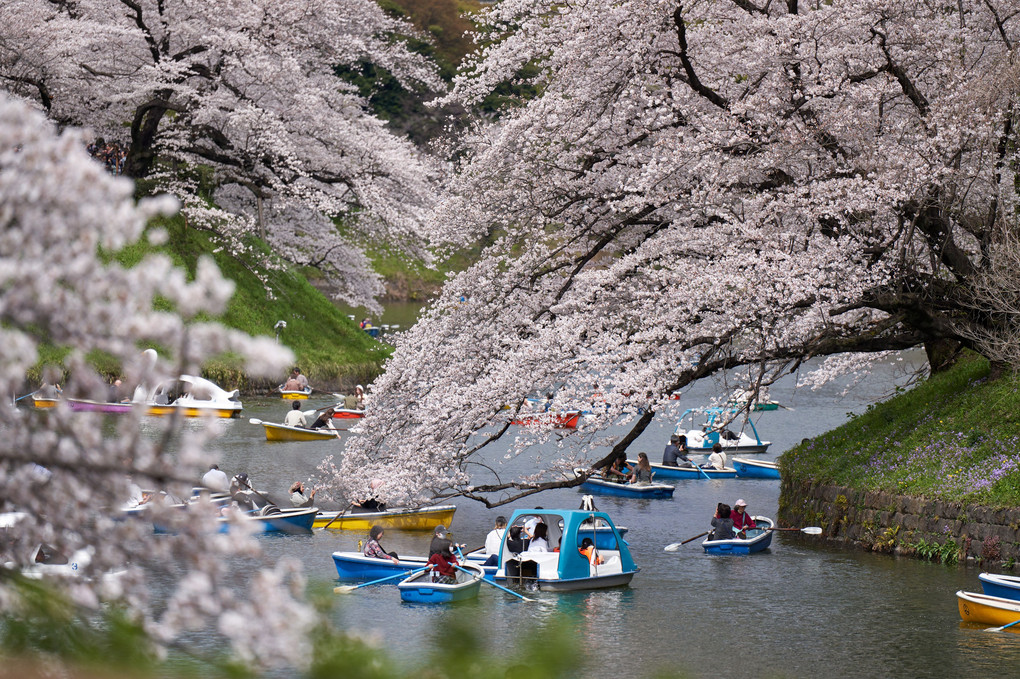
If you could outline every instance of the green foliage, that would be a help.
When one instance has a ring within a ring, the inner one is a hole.
[[[927,560],[938,561],[944,564],[955,563],[959,561],[960,548],[956,541],[952,538],[946,538],[945,542],[929,541],[922,538],[914,545],[917,555]]]

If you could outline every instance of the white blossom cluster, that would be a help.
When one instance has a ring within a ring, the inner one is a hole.
[[[815,355],[871,354],[937,340],[969,343],[958,326],[979,322],[966,292],[995,249],[988,246],[1016,227],[1017,59],[1020,20],[1012,3],[997,0],[921,3],[910,0],[835,0],[831,2],[609,0],[504,0],[487,9],[481,45],[448,98],[469,105],[534,64],[539,95],[464,141],[466,157],[431,226],[451,245],[491,241],[475,265],[448,281],[442,299],[406,334],[374,388],[373,408],[338,469],[337,481],[362,491],[370,478],[385,473],[392,498],[421,498],[436,491],[508,494],[531,483],[505,475],[482,489],[469,484],[466,473],[476,450],[499,441],[510,456],[519,455],[537,435],[511,424],[531,393],[555,392],[552,408],[591,410],[580,433],[567,437],[575,454],[598,461],[608,444],[585,432],[624,418],[638,434],[673,392],[698,378],[738,366],[756,365],[756,389]]]
[[[113,140],[131,136],[125,171],[134,178],[148,177],[158,188],[178,196],[190,226],[210,230],[232,254],[266,272],[280,266],[276,256],[304,265],[317,253],[316,265],[336,282],[348,302],[371,305],[380,287],[356,241],[383,240],[424,258],[422,220],[435,199],[434,183],[443,169],[393,134],[367,110],[367,102],[335,72],[341,67],[360,68],[363,62],[387,69],[406,86],[442,87],[429,61],[409,51],[398,36],[415,34],[410,24],[389,17],[373,0],[79,0],[54,3],[47,0],[6,0],[0,7],[0,84],[35,103],[58,123],[85,126]],[[272,211],[271,219],[212,207],[207,201],[210,184],[234,183]],[[262,235],[278,252],[269,254],[251,244],[252,234]],[[345,215],[348,238],[340,238],[330,218]]]
[[[71,348],[65,392],[106,401],[106,386],[84,360],[89,351],[101,350],[125,366],[125,383],[154,382],[170,375],[197,372],[204,357],[229,350],[245,358],[251,375],[279,374],[294,358],[269,338],[254,338],[208,323],[187,323],[198,314],[219,314],[234,288],[209,261],[203,261],[190,281],[164,257],[153,257],[128,270],[100,255],[140,240],[148,217],[174,209],[174,199],[134,202],[132,182],[111,176],[87,156],[80,132],[69,129],[58,135],[40,113],[0,91],[0,331],[4,346],[0,368],[0,422],[0,511],[25,514],[5,530],[0,563],[14,571],[32,565],[33,551],[43,543],[68,556],[80,548],[95,550],[90,564],[64,586],[77,603],[92,606],[110,598],[123,602],[157,641],[170,641],[181,632],[219,620],[219,629],[235,641],[238,656],[254,662],[302,662],[309,613],[293,590],[276,586],[281,582],[302,583],[290,567],[252,577],[250,593],[238,594],[225,586],[231,574],[226,557],[257,551],[240,522],[228,535],[218,535],[217,508],[201,502],[185,513],[155,498],[144,518],[130,519],[121,511],[131,494],[131,486],[167,490],[172,498],[189,497],[194,481],[214,458],[215,424],[181,436],[175,457],[138,430],[141,412],[119,419],[116,434],[103,436],[100,417],[57,408],[46,412],[16,407],[14,401],[43,341]],[[181,584],[161,614],[153,613],[146,574],[162,570]],[[141,341],[166,347],[175,353],[174,365],[154,365],[141,359]],[[10,577],[0,578],[0,606],[7,612],[18,606]],[[252,606],[263,607],[257,632],[237,629],[236,617],[252,615]],[[154,311],[156,295],[172,300],[178,313]],[[177,536],[155,536],[153,521]],[[119,577],[102,577],[103,573],[123,572]],[[168,435],[177,422],[167,419]]]

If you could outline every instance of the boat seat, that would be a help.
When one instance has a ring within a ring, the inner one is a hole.
[[[537,564],[538,568],[538,577],[541,579],[554,579],[558,577],[558,569],[559,553],[553,552],[529,552],[520,553],[520,558],[522,562],[531,561]]]
[[[615,573],[622,573],[622,561],[618,551],[603,550],[599,550],[599,555],[603,558],[603,563],[598,565],[590,565],[590,574],[591,576]]]

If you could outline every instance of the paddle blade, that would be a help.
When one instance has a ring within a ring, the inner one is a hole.
[[[251,424],[255,424],[257,425],[262,424],[262,420],[261,420],[257,418],[250,418],[249,421]]]
[[[677,552],[682,543],[672,543],[664,547],[664,551],[671,552]]]
[[[822,533],[822,529],[819,527],[806,527],[801,529],[802,533],[813,535],[817,535]]]

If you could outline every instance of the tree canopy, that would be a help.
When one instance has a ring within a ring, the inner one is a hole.
[[[464,140],[465,155],[450,193],[433,215],[432,228],[452,247],[490,237],[494,241],[471,268],[452,279],[422,321],[405,336],[376,386],[372,412],[339,468],[340,479],[362,487],[385,466],[395,497],[422,497],[442,491],[503,500],[560,477],[555,472],[627,447],[675,390],[719,370],[748,366],[747,388],[759,388],[814,356],[834,356],[822,366],[827,374],[881,352],[925,344],[935,367],[961,345],[987,352],[1017,325],[1007,271],[1016,251],[1017,10],[1012,4],[987,0],[935,3],[892,0],[817,3],[732,1],[638,2],[505,0],[483,13],[483,29],[498,37],[469,59],[448,100],[471,105],[529,65],[539,96]],[[514,455],[532,440],[510,424],[529,394],[555,389],[554,409],[588,407],[599,394],[589,430],[624,418],[633,428],[620,442],[578,433],[561,465],[542,476],[472,485],[468,471],[479,450],[500,443]]]

